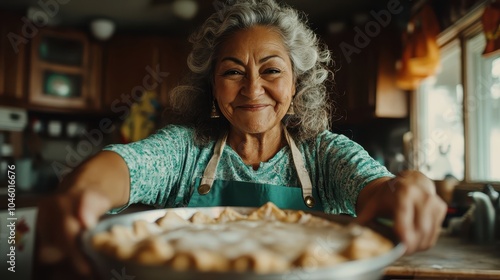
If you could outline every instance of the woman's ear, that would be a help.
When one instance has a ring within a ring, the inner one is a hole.
[[[294,75],[294,80],[292,86],[292,100],[293,98],[294,97],[296,93],[296,89],[297,79],[296,75]]]

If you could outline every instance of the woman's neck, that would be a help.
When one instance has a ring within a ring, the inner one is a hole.
[[[274,156],[282,147],[286,145],[286,141],[283,132],[283,128],[279,126],[275,129],[273,129],[264,133],[252,134],[244,133],[233,128],[230,129],[227,142],[232,148],[235,151],[239,154],[245,164],[252,165],[255,170],[257,170],[261,162],[266,162]]]

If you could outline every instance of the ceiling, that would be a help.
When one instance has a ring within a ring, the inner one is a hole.
[[[195,0],[198,4],[198,11],[193,19],[187,20],[177,17],[173,11],[172,0],[55,0],[51,1],[29,0],[1,0],[0,9],[17,11],[22,15],[27,15],[28,7],[32,7],[36,9],[43,9],[39,3],[57,3],[58,7],[50,7],[52,13],[48,13],[50,20],[50,25],[57,25],[83,28],[87,27],[91,19],[99,17],[109,18],[115,21],[118,32],[131,32],[135,31],[156,33],[163,32],[182,34],[189,33],[215,10],[214,5],[215,0]],[[387,0],[283,0],[288,4],[306,13],[313,27],[318,30],[326,29],[330,22],[351,21],[364,13],[365,19],[371,9],[377,11],[387,5]]]

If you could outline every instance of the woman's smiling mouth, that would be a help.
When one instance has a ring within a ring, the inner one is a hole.
[[[235,108],[240,109],[247,111],[258,111],[263,109],[269,106],[265,104],[249,104],[245,105],[240,105]]]

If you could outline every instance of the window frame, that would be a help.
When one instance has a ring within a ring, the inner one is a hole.
[[[465,16],[459,20],[454,24],[439,34],[437,41],[440,50],[458,39],[461,52],[461,70],[460,77],[464,94],[462,111],[464,130],[464,179],[460,183],[458,187],[465,190],[481,190],[485,184],[490,184],[500,191],[500,182],[494,181],[472,181],[470,178],[470,170],[471,166],[470,157],[471,150],[468,144],[470,140],[469,134],[470,130],[469,128],[468,107],[469,85],[467,79],[467,41],[477,35],[483,32],[481,18],[485,8],[485,3],[472,10]],[[419,106],[417,90],[410,92],[411,107],[410,116],[410,127],[413,137],[413,142],[411,146],[411,152],[413,156],[411,158],[410,167],[418,170],[419,156],[418,150],[419,144],[419,118],[418,114],[419,110]]]

